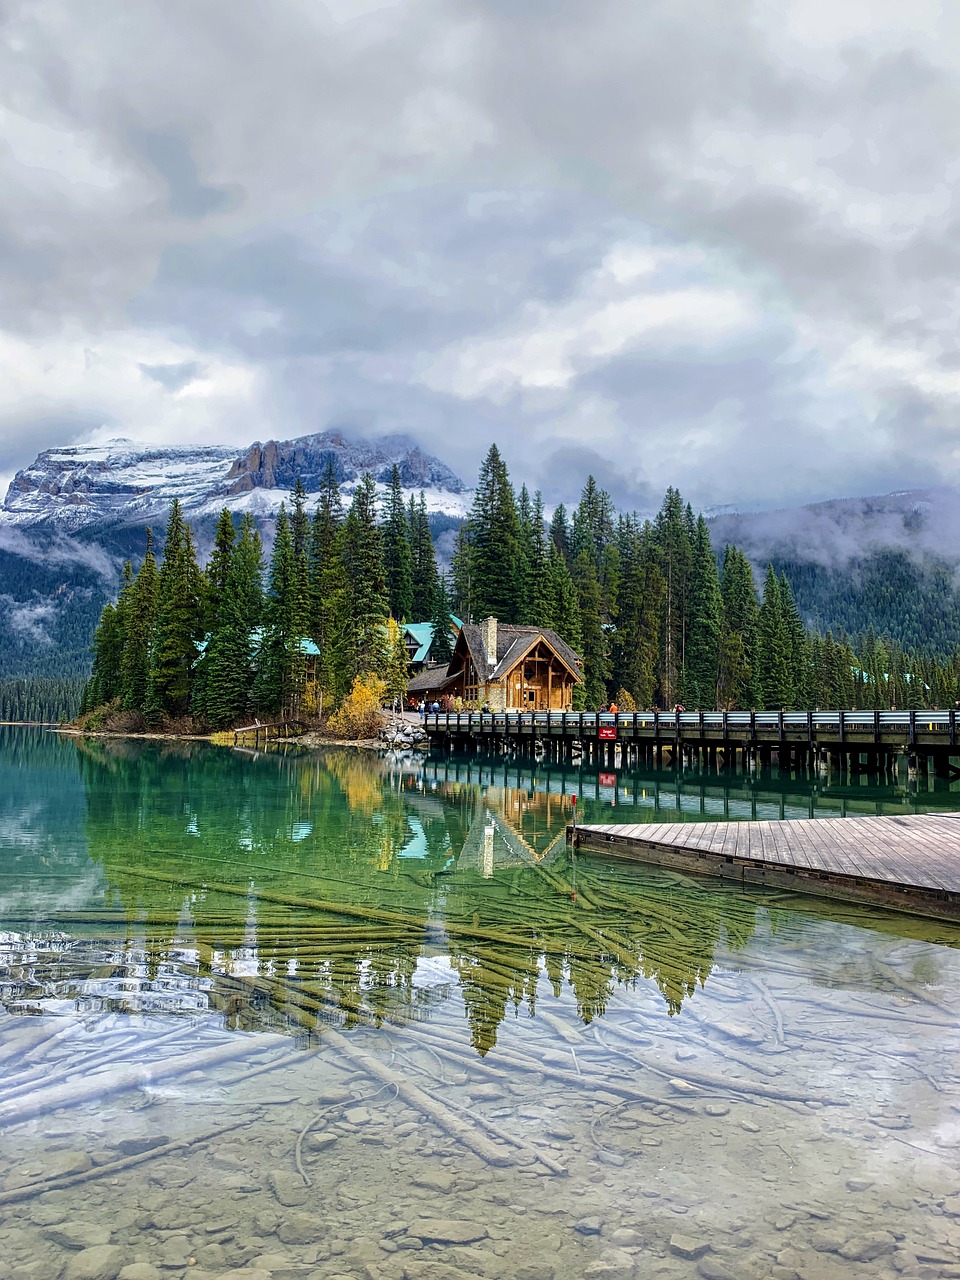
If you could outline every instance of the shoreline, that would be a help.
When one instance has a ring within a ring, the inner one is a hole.
[[[239,749],[243,745],[218,742],[214,734],[182,734],[155,732],[136,733],[111,730],[83,730],[75,727],[34,722],[5,722],[12,726],[21,727],[44,727],[56,733],[81,738],[104,738],[140,741],[201,742],[230,749]],[[382,745],[377,739],[347,740],[309,732],[303,735],[276,740],[283,743],[291,743],[312,749],[322,747],[348,747],[373,750],[380,749]],[[246,750],[267,750],[265,746]]]

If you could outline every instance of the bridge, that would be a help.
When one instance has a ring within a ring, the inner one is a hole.
[[[741,712],[737,711],[653,712],[470,712],[427,714],[423,725],[432,745],[452,751],[527,754],[568,762],[584,759],[602,764],[651,765],[658,768],[697,764],[744,771],[776,761],[781,768],[800,770],[835,768],[848,772],[894,773],[904,755],[911,769],[923,768],[941,778],[959,778],[957,729],[958,711],[954,710]]]

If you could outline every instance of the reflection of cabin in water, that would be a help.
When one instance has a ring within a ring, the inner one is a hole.
[[[466,703],[487,704],[492,711],[563,711],[572,709],[573,689],[583,680],[579,655],[550,628],[498,624],[497,618],[489,617],[480,624],[465,624],[460,631],[451,663],[445,670],[439,668],[422,675],[432,682],[428,691],[420,680],[423,696],[433,693],[463,698]]]

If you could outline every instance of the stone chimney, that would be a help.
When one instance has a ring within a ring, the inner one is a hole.
[[[498,622],[496,617],[490,616],[481,622],[480,627],[482,644],[490,667],[496,666],[497,660],[497,642]]]

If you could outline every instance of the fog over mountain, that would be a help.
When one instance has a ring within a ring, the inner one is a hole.
[[[899,550],[916,559],[934,557],[954,566],[960,564],[960,490],[943,486],[932,488],[907,490],[869,497],[841,498],[805,506],[743,513],[722,512],[710,518],[711,535],[718,548],[729,542],[741,546],[755,564],[763,566],[767,561],[794,560],[840,571],[880,550]]]

